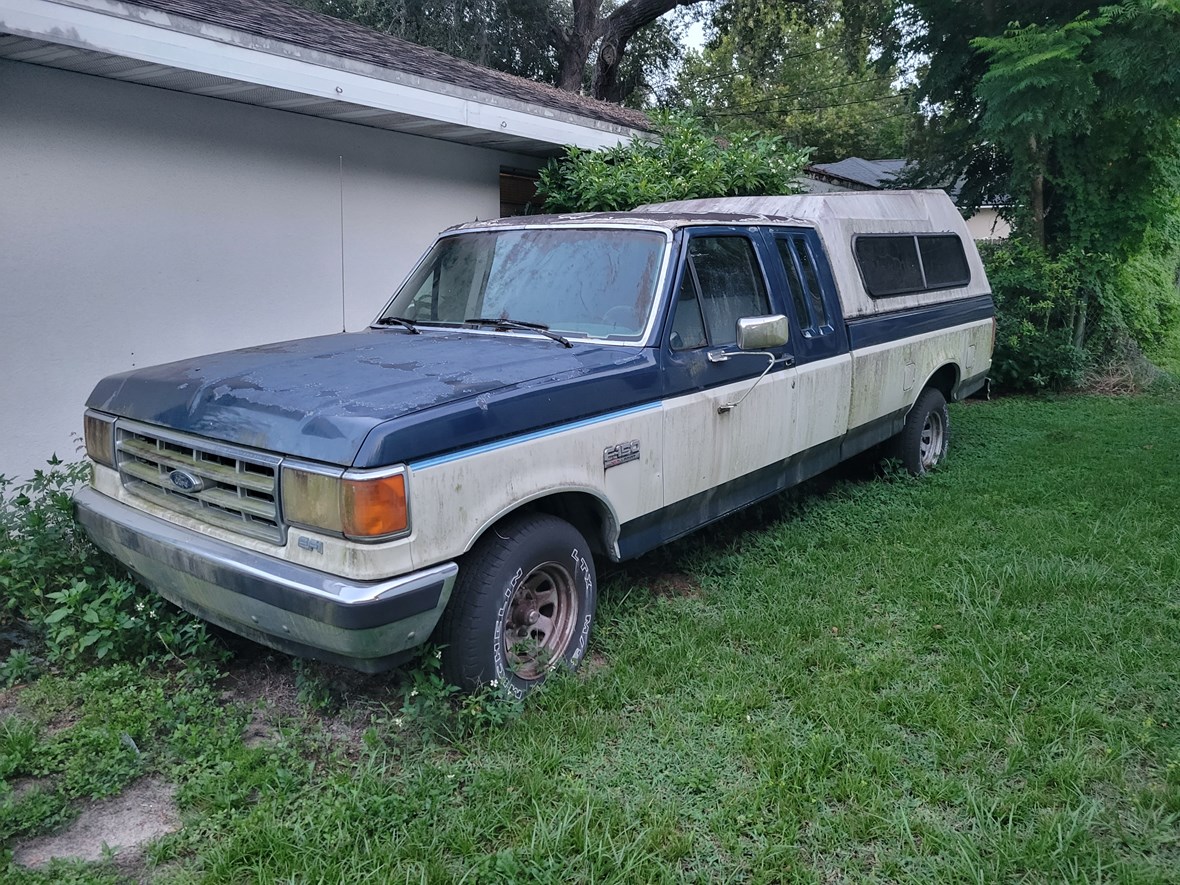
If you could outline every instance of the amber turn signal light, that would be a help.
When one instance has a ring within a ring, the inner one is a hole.
[[[409,527],[404,474],[399,474],[371,479],[343,479],[342,484],[342,518],[344,535],[353,538],[372,538],[396,535]]]

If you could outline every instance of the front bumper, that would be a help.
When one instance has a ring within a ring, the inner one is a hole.
[[[448,601],[459,568],[452,562],[383,581],[355,582],[231,545],[144,513],[87,487],[75,493],[75,516],[93,541],[171,602],[204,619],[250,639],[290,653],[345,665],[367,672],[376,672],[398,663],[407,651],[427,640]]]

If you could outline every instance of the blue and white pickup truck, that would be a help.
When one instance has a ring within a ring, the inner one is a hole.
[[[203,618],[273,647],[376,672],[430,639],[443,645],[444,675],[467,688],[494,681],[522,694],[560,664],[576,665],[585,654],[596,605],[595,560],[633,558],[884,442],[913,474],[931,469],[947,455],[948,403],[984,386],[994,338],[993,303],[979,256],[958,213],[943,193],[920,191],[696,201],[645,207],[633,213],[519,218],[466,224],[444,232],[368,330],[248,348],[125,373],[101,380],[88,400],[84,432],[94,481],[76,496],[77,517],[95,541],[162,595]]]

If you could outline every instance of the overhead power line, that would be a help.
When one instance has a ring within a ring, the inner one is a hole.
[[[775,102],[840,90],[866,84],[894,79],[893,75],[888,75],[841,83],[826,87],[793,93],[778,93],[768,94],[756,99],[740,103],[742,107],[751,107],[757,105],[770,104]],[[889,97],[903,93],[891,93]]]
[[[792,55],[785,56],[777,61],[780,64],[808,57],[826,51],[838,48],[842,45],[837,43],[818,47],[815,49]],[[713,74],[700,76],[693,79],[699,82],[714,82],[730,78],[737,74],[745,72],[728,70]]]
[[[790,113],[823,110],[862,104],[872,103],[908,97],[911,92],[902,92],[874,98],[864,99],[832,104],[804,106],[782,109],[782,113]],[[741,110],[753,106],[749,104],[739,104],[733,109],[719,109],[701,114],[706,118],[729,117],[746,117],[758,115],[759,110]]]

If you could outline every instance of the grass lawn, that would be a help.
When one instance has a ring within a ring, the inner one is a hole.
[[[579,675],[558,680],[519,710],[488,696],[461,703],[448,696],[427,662],[392,677],[351,677],[246,649],[220,671],[147,673],[124,667],[40,679],[0,694],[0,837],[12,852],[34,834],[59,827],[95,799],[121,793],[147,776],[174,786],[182,828],[156,842],[139,865],[60,863],[36,873],[0,858],[6,881],[116,881],[125,876],[165,882],[931,882],[1180,881],[1180,394],[1167,384],[1139,398],[1016,398],[954,406],[952,456],[944,469],[921,481],[824,478],[776,502],[722,523],[606,576],[590,661]]]

